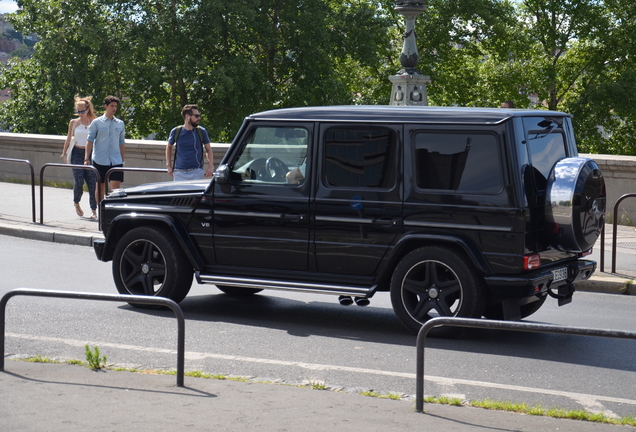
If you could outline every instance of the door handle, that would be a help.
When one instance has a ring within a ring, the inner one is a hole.
[[[283,220],[294,222],[300,222],[306,220],[307,216],[308,215],[300,214],[283,214],[282,217]]]
[[[400,222],[401,221],[392,218],[386,217],[383,217],[379,218],[373,219],[373,224],[378,225],[390,227],[398,226]]]

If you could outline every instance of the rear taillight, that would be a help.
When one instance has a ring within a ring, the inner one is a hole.
[[[541,265],[540,256],[539,254],[535,254],[531,255],[528,255],[524,256],[524,269],[527,270],[535,269],[539,267]]]
[[[593,253],[593,248],[592,248],[587,251],[581,253],[580,256],[582,257],[590,255]]]

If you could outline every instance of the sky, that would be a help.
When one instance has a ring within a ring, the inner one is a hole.
[[[0,0],[0,13],[8,13],[15,12],[17,9],[17,4],[12,0]]]

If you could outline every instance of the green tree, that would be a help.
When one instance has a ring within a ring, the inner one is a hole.
[[[72,109],[72,97],[75,93],[92,94],[100,99],[108,94],[117,94],[124,101],[122,113],[130,137],[141,137],[153,133],[164,139],[172,127],[181,122],[180,107],[188,102],[199,104],[212,139],[228,141],[237,131],[244,117],[252,112],[279,107],[307,105],[345,104],[377,97],[379,77],[367,78],[391,46],[387,35],[388,21],[373,3],[362,1],[345,2],[333,0],[198,0],[171,0],[167,2],[107,0],[96,1],[18,0],[20,9],[12,19],[16,28],[25,33],[36,33],[40,38],[33,59],[15,64],[1,75],[0,83],[13,89],[12,100],[0,109],[0,119],[14,131],[44,133],[62,133]],[[27,107],[35,108],[39,113],[33,117]]]
[[[0,107],[0,121],[12,131],[35,133],[64,133],[73,110],[73,98],[75,94],[94,95],[100,99],[119,88],[120,77],[117,59],[122,51],[121,21],[110,19],[109,9],[102,4],[76,0],[56,1],[21,0],[17,2],[21,9],[9,19],[17,30],[25,34],[36,33],[40,39],[31,58],[27,60],[13,60],[0,76],[0,86],[11,89],[11,98]]]
[[[431,103],[440,105],[497,106],[504,100],[513,100],[518,107],[535,106],[528,97],[532,96],[539,101],[537,107],[574,113],[578,140],[581,151],[636,154],[633,143],[636,126],[636,105],[632,100],[636,84],[634,76],[636,5],[628,0],[525,0],[518,2],[495,0],[473,0],[462,2],[451,0],[431,0],[428,10],[418,21],[418,29],[426,35],[418,40],[423,57],[420,68],[433,78],[429,87]]]

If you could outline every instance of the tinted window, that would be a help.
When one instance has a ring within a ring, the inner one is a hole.
[[[376,188],[390,188],[394,186],[396,179],[396,160],[397,138],[394,131],[380,127],[370,128],[334,127],[327,130],[324,135],[324,180],[327,185],[333,187]]]
[[[498,140],[495,135],[465,131],[453,133],[443,133],[423,132],[415,134],[415,161],[417,186],[422,189],[436,189],[478,193],[485,194],[495,194],[501,192],[503,185],[503,172]]]
[[[527,136],[526,141],[528,148],[529,155],[532,166],[547,179],[553,166],[561,159],[566,157],[566,152],[564,132],[561,126],[563,119],[562,117],[550,118],[530,117],[532,118],[524,118],[524,126],[527,132]]]

